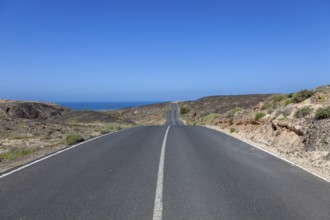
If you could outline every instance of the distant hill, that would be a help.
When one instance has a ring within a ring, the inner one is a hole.
[[[51,103],[36,102],[22,101],[4,100],[0,100],[0,117],[6,117],[16,119],[14,118],[35,119],[46,119],[50,117],[55,116],[61,115],[70,111],[67,108]]]
[[[169,108],[170,106],[170,102],[162,102],[164,103],[160,103],[147,105],[137,107],[120,109],[121,110],[108,111],[108,113],[117,115],[123,120],[133,121],[134,122],[138,124],[145,125],[160,125],[164,124],[164,119],[166,112]]]
[[[272,96],[272,94],[252,94],[250,95],[236,95],[218,96],[214,96],[204,97],[199,99],[195,101],[189,101],[179,102],[180,107],[186,107],[189,111],[189,115],[193,118],[198,118],[212,113],[216,113],[221,114],[226,112],[236,107],[244,109],[250,108],[254,106]]]

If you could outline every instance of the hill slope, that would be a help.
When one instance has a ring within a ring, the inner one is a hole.
[[[51,103],[8,100],[0,100],[0,173],[6,170],[43,156],[67,146],[66,140],[68,136],[72,135],[80,137],[80,140],[87,139],[104,134],[116,131],[125,128],[138,125],[163,125],[164,115],[170,103],[162,103],[143,106],[112,111],[72,111],[64,107]]]
[[[184,112],[185,109],[186,113],[183,117],[188,123],[192,124],[197,123],[205,117],[212,114],[213,116],[225,113],[230,110],[235,108],[239,108],[246,109],[253,107],[259,103],[265,100],[271,96],[273,96],[269,94],[254,94],[250,95],[241,95],[219,96],[214,96],[206,97],[193,101],[180,102],[179,105]]]
[[[291,94],[281,94],[261,96],[252,100],[249,105],[249,96],[242,97],[218,98],[219,102],[204,101],[209,98],[197,100],[196,102],[184,102],[180,103],[182,113],[184,118],[188,124],[205,125],[219,130],[260,146],[284,157],[314,171],[330,179],[330,86],[324,86],[313,90],[304,90]],[[237,100],[241,100],[239,104]]]

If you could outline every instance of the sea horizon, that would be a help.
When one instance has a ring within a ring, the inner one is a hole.
[[[166,101],[66,101],[62,102],[55,102],[55,103],[70,109],[75,110],[95,110],[99,111],[106,110],[116,110],[125,108],[129,108],[158,103],[164,102]]]

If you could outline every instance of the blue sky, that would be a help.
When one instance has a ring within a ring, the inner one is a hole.
[[[0,98],[53,101],[124,101],[165,100],[188,100],[210,95],[257,93],[283,93],[330,84],[330,0],[219,0],[215,1],[207,0],[138,0],[110,0],[106,1],[92,0],[0,0]]]

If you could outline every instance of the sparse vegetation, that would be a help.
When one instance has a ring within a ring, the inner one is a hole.
[[[11,140],[17,140],[28,139],[29,137],[25,135],[13,135],[8,138]]]
[[[233,133],[237,130],[235,128],[230,128],[230,133]]]
[[[264,103],[261,108],[263,110],[269,109],[274,107],[275,106],[271,103]]]
[[[318,108],[316,111],[315,115],[315,119],[320,120],[325,119],[329,119],[330,117],[330,106],[323,108]]]
[[[42,140],[46,140],[47,141],[51,139],[51,135],[49,134],[47,134],[43,136],[42,139]]]
[[[8,151],[4,153],[0,154],[0,161],[5,160],[13,160],[27,155],[31,154],[39,149],[35,147],[33,148],[25,148],[21,149],[17,148],[13,148]]]
[[[242,108],[236,107],[234,108],[228,112],[226,117],[228,118],[232,118],[238,113],[242,110],[240,109]]]
[[[220,114],[216,113],[213,113],[209,114],[201,118],[201,121],[204,122],[208,120],[213,120],[220,117]]]
[[[235,115],[241,111],[241,108],[237,107],[234,108],[228,112],[226,116],[229,120],[230,125],[232,125],[234,120]]]
[[[190,111],[188,107],[184,106],[180,108],[180,111],[181,115],[185,115],[186,114],[190,112],[188,111]]]
[[[272,99],[267,101],[269,102],[264,103],[261,108],[263,110],[271,110],[275,108],[280,104],[281,105],[285,105],[285,101],[288,100],[286,96],[284,95],[275,95],[270,98]]]
[[[311,113],[313,109],[310,107],[306,107],[302,108],[296,111],[295,116],[297,118],[302,118],[307,116]]]
[[[112,131],[109,127],[105,127],[101,129],[100,132],[102,134],[106,134],[111,132]]]
[[[105,134],[109,133],[113,131],[117,131],[122,129],[123,128],[119,125],[110,125],[112,126],[108,126],[101,129],[100,132],[101,134]]]
[[[312,96],[313,96],[314,92],[310,90],[305,89],[293,94],[293,102],[295,103],[299,103],[304,101]]]
[[[258,120],[266,116],[267,115],[263,112],[257,112],[255,116],[255,120]]]
[[[66,136],[65,135],[64,141],[66,144],[71,145],[84,141],[84,139],[81,135],[73,133],[71,134],[70,134]]]
[[[287,98],[283,95],[274,95],[273,99],[272,99],[274,104],[281,102]]]
[[[293,103],[293,102],[292,98],[287,98],[289,99],[283,100],[284,104],[284,106],[287,106]]]
[[[317,98],[317,102],[320,103],[324,103],[325,101],[325,96],[321,95],[320,94]]]
[[[120,117],[120,113],[116,111],[108,111],[105,113],[116,119],[119,119]]]

